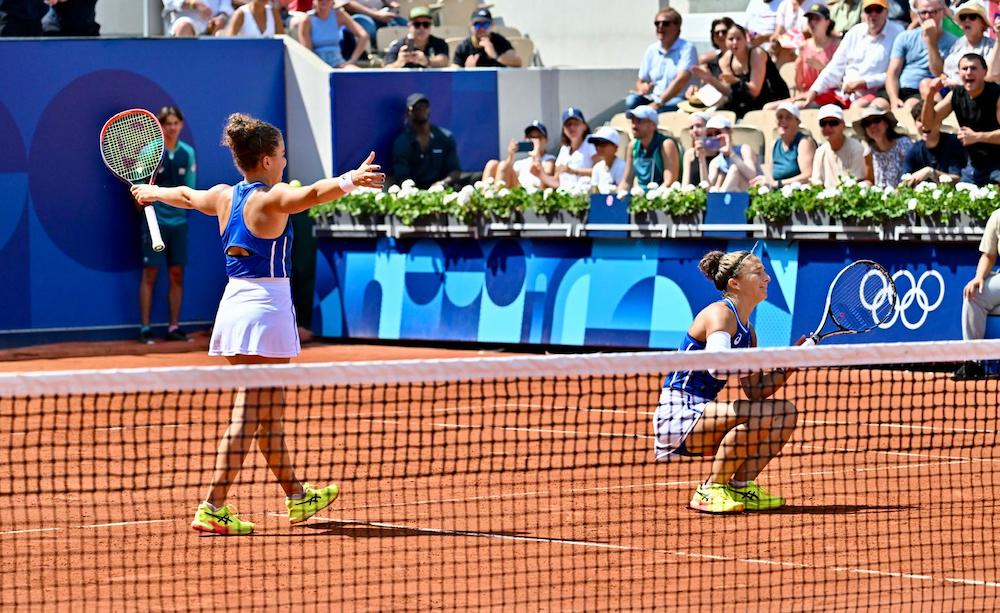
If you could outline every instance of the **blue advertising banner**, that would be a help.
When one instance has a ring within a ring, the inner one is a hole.
[[[340,173],[355,168],[373,150],[386,172],[392,173],[392,144],[403,129],[407,111],[405,101],[410,94],[417,92],[424,94],[430,102],[430,120],[432,124],[450,130],[456,140],[459,160],[463,170],[481,170],[489,159],[497,157],[497,141],[499,130],[499,116],[497,102],[497,74],[496,70],[450,71],[388,70],[384,71],[334,71],[330,76],[332,113],[334,173]]]
[[[677,348],[696,313],[720,295],[696,267],[706,251],[751,249],[753,241],[720,239],[658,240],[558,239],[510,239],[487,240],[455,239],[392,240],[388,239],[320,240],[313,328],[322,336],[337,337],[663,348]],[[978,256],[975,246],[964,244],[919,244],[761,241],[757,247],[771,280],[768,299],[756,309],[753,320],[760,346],[785,346],[816,328],[823,313],[827,289],[837,272],[852,260],[866,258],[880,262],[890,271],[898,288],[899,302],[893,317],[877,330],[865,335],[845,335],[828,339],[834,343],[961,339],[962,288],[973,275]]]
[[[222,129],[230,112],[246,112],[285,128],[283,43],[276,40],[93,40],[0,40],[0,64],[4,65],[3,85],[0,89],[0,205],[0,258],[4,263],[4,291],[0,293],[0,345],[7,346],[21,334],[52,334],[54,339],[67,330],[123,330],[138,326],[138,286],[141,272],[139,215],[126,187],[103,167],[98,147],[99,132],[105,120],[118,111],[139,106],[156,112],[163,105],[175,105],[184,112],[186,123],[180,138],[196,148],[199,188],[241,180],[226,149],[219,145]],[[183,321],[212,321],[225,280],[217,220],[191,212],[185,298],[181,315]],[[166,271],[162,272],[154,302],[153,322],[166,321]]]

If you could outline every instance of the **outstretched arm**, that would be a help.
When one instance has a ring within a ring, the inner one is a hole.
[[[380,189],[384,186],[385,175],[379,171],[381,167],[373,164],[375,154],[373,150],[364,162],[356,169],[334,178],[323,179],[307,186],[295,187],[285,183],[279,183],[266,193],[262,206],[266,209],[289,215],[304,211],[318,204],[341,198],[358,187]]]
[[[219,202],[223,202],[231,187],[223,184],[217,185],[207,190],[197,190],[186,186],[170,187],[142,184],[144,185],[132,185],[131,191],[134,198],[142,206],[147,206],[156,201],[160,201],[177,208],[196,210],[210,216],[218,216],[219,208]]]

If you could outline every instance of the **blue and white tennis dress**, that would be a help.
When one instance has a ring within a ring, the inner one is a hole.
[[[301,351],[290,288],[291,254],[293,231],[290,218],[281,236],[273,239],[266,239],[255,236],[247,227],[244,218],[244,207],[250,195],[265,184],[258,182],[248,183],[243,181],[234,186],[230,216],[222,235],[222,240],[229,280],[219,306],[210,344],[209,355],[229,356],[250,355],[279,358],[295,357]],[[228,254],[229,247],[244,248],[250,256],[234,256]]]
[[[727,381],[715,378],[706,371],[677,371],[667,374],[653,421],[655,444],[655,456],[658,461],[668,460],[671,454],[690,455],[683,443],[703,414],[706,404],[714,400],[725,386]],[[729,298],[721,300],[737,317],[737,330],[731,341],[731,349],[751,347],[751,332],[748,325],[740,321],[735,305]],[[685,351],[704,350],[706,345],[686,334],[680,350]]]

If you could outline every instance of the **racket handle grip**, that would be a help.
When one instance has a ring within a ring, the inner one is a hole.
[[[152,205],[143,207],[151,238],[152,246],[154,252],[162,252],[166,248],[162,239],[154,208]]]

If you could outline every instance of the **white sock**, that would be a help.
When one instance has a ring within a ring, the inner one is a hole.
[[[294,495],[288,496],[286,497],[290,500],[299,500],[303,498],[305,494],[305,488],[303,487],[300,493]]]
[[[206,504],[213,512],[217,512],[220,510],[216,507],[211,503],[205,500],[204,504]]]
[[[748,481],[747,481],[730,480],[729,483],[732,487],[737,488],[744,488],[748,485]]]

